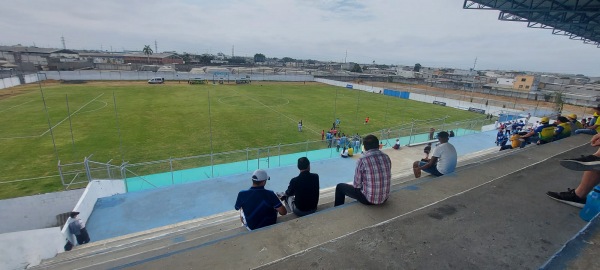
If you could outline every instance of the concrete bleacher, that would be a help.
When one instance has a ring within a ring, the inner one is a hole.
[[[333,208],[333,187],[321,190],[319,212],[306,217],[296,219],[293,214],[281,217],[276,225],[250,232],[240,226],[236,210],[211,216],[91,243],[43,262],[37,269],[126,269],[220,269],[263,268],[267,269],[344,268],[364,269],[383,268],[435,269],[446,268],[468,269],[537,268],[544,265],[550,269],[556,269],[580,262],[576,265],[595,265],[588,258],[595,256],[580,244],[599,238],[592,225],[587,228],[585,237],[574,237],[588,224],[578,218],[578,209],[549,199],[544,193],[549,190],[560,191],[575,187],[582,174],[558,167],[558,159],[594,152],[593,148],[588,146],[589,136],[580,135],[543,146],[529,146],[523,149],[498,152],[495,148],[460,157],[458,172],[438,178],[430,177],[414,179],[411,172],[402,167],[395,167],[392,191],[389,201],[380,206],[365,206],[348,200],[344,206]],[[387,151],[395,162],[401,159],[411,160],[422,151],[421,147]],[[560,249],[568,242],[577,247]]]

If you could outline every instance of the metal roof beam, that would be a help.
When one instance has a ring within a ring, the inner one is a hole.
[[[475,5],[479,7],[473,9],[494,9],[507,12],[520,11],[567,11],[576,13],[595,12],[600,11],[600,2],[597,0],[579,0],[574,2],[574,5],[569,5],[570,0],[557,1],[559,0],[548,0],[536,2],[531,0],[518,1],[512,0],[499,1],[497,0],[490,1],[476,0],[466,0],[463,7],[468,9]],[[470,5],[466,5],[468,1]],[[592,3],[598,3],[595,5]]]
[[[597,45],[600,41],[600,0],[465,0],[463,4],[463,9],[492,9],[499,10],[498,20],[505,21],[527,22],[527,26],[531,28],[548,29],[552,29],[552,34],[569,36],[570,39],[579,40],[583,40],[587,44],[593,44]]]

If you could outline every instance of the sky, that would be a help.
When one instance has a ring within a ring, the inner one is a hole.
[[[327,61],[387,64],[411,66],[418,63],[426,67],[440,67],[485,70],[493,69],[582,74],[589,76],[600,76],[600,48],[562,36],[552,35],[550,30],[527,28],[526,23],[498,21],[498,10],[466,10],[462,8],[464,0],[261,0],[127,0],[79,1],[65,0],[3,0],[0,21],[0,45],[17,45],[62,48],[61,36],[65,38],[66,49],[141,50],[146,45],[158,44],[158,52],[171,51],[194,53],[222,53],[238,56],[252,56],[259,52],[268,57],[304,59]]]

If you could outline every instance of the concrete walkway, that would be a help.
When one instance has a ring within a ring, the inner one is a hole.
[[[586,137],[578,137],[530,149],[513,152],[509,155],[461,170],[455,175],[433,178],[411,185],[419,188],[405,188],[392,193],[387,203],[381,206],[368,206],[352,203],[256,231],[244,233],[212,243],[195,246],[191,243],[186,243],[186,248],[173,246],[172,251],[164,251],[138,259],[130,258],[128,263],[109,264],[116,269],[186,269],[190,268],[221,269],[244,269],[258,267],[262,269],[529,269],[538,268],[584,227],[586,223],[577,217],[578,209],[549,199],[544,193],[548,190],[563,190],[578,183],[580,174],[557,166],[558,160],[591,151]]]
[[[161,188],[117,195],[107,198],[99,199],[87,223],[87,227],[93,242],[150,229],[220,213],[232,210],[238,191],[249,188],[251,184],[251,172],[247,173],[182,184]],[[333,187],[338,183],[352,181],[354,173],[355,163],[358,156],[352,158],[345,159],[338,157],[311,163],[311,171],[320,174],[320,188],[324,189]],[[454,144],[460,157],[495,147],[495,131],[486,132],[451,138],[450,142]],[[424,146],[402,147],[401,150],[385,149],[392,160],[392,172],[395,177],[411,175],[413,161],[421,159],[424,155],[422,150]],[[267,188],[276,191],[285,191],[290,179],[298,174],[298,169],[294,166],[267,169],[271,179],[267,184]]]

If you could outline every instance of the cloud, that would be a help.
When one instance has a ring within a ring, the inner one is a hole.
[[[0,19],[1,43],[6,46],[16,44],[61,47],[60,37],[65,36],[67,47],[75,49],[92,49],[139,50],[145,45],[153,45],[156,39],[160,51],[173,51],[195,53],[230,53],[233,45],[236,55],[250,56],[260,52],[269,57],[307,58],[321,60],[343,61],[348,51],[347,60],[362,63],[400,64],[413,65],[418,62],[425,66],[442,66],[462,68],[472,68],[474,59],[478,57],[477,69],[502,69],[552,71],[600,75],[598,48],[551,34],[550,30],[530,29],[523,23],[497,21],[498,12],[486,10],[464,10],[459,0],[397,1],[372,0],[368,1],[344,0],[241,0],[197,1],[193,0],[151,1],[134,0],[78,1],[57,0],[50,2],[38,0],[25,1],[7,0],[3,7],[3,15]]]

